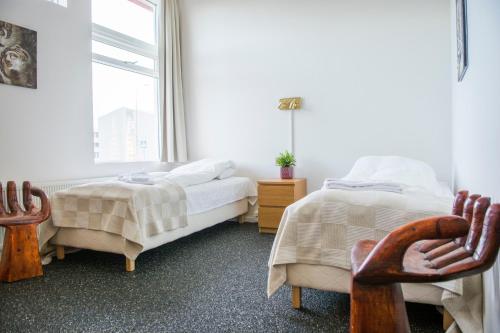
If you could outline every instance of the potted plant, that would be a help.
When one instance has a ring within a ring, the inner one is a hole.
[[[276,158],[276,165],[281,167],[280,171],[281,177],[281,179],[292,179],[293,177],[293,168],[296,164],[296,160],[294,154],[287,151],[286,151],[282,153]]]

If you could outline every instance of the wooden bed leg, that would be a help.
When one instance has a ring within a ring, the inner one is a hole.
[[[301,307],[301,287],[293,286],[292,287],[292,307],[295,309],[300,309]]]
[[[64,260],[65,256],[65,251],[64,246],[60,245],[56,245],[56,255],[58,260]]]
[[[241,214],[243,215],[238,216],[238,223],[240,224],[244,224],[245,222],[245,214]]]
[[[130,259],[126,257],[126,271],[129,272],[133,272],[135,269],[135,260]]]
[[[443,327],[444,331],[447,331],[449,327],[453,324],[454,320],[450,313],[444,308],[443,311]]]

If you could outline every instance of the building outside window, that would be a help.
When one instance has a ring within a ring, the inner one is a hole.
[[[160,0],[92,0],[92,16],[93,28],[92,35],[93,105],[94,145],[96,162],[116,162],[159,161],[159,99],[159,24]]]

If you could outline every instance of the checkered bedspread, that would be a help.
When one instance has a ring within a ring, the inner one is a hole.
[[[268,294],[272,295],[286,280],[286,264],[294,263],[313,264],[338,267],[351,270],[350,254],[352,248],[357,241],[365,239],[380,240],[395,228],[412,221],[429,216],[450,214],[452,199],[440,200],[430,197],[418,197],[386,192],[366,191],[321,190],[311,194],[287,208],[282,218],[269,260]]]
[[[396,194],[387,192],[363,191],[322,190],[314,192],[287,208],[282,218],[269,260],[269,271],[267,291],[269,297],[287,281],[286,264],[297,263],[314,264],[332,266],[350,270],[350,253],[353,246],[358,240],[365,239],[379,240],[395,228],[413,220],[434,215],[448,215],[451,210],[453,198],[442,198],[420,193],[410,193]],[[453,317],[458,325],[453,324],[446,333],[469,332],[482,333],[482,311],[481,274],[471,277],[433,284],[443,290],[441,300],[444,306]]]
[[[119,235],[132,242],[143,245],[147,238],[171,230],[187,226],[187,211],[186,194],[182,187],[165,180],[153,185],[146,185],[132,184],[116,181],[89,184],[75,187],[55,193],[51,198],[52,214],[52,222],[55,227],[79,228],[103,231]]]

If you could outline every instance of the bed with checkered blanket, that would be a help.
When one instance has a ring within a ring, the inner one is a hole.
[[[102,231],[120,236],[142,248],[148,238],[169,231],[187,226],[187,211],[186,194],[182,187],[168,180],[161,180],[153,185],[130,184],[118,181],[112,181],[89,184],[74,187],[54,194],[51,199],[52,211],[52,225],[57,228],[70,228]],[[137,252],[130,256],[135,257]]]
[[[414,191],[407,188],[401,194],[379,191],[320,190],[312,193],[287,208],[282,218],[270,255],[267,291],[269,297],[286,283],[296,287],[303,287],[347,293],[350,289],[350,253],[353,246],[358,240],[365,239],[380,240],[396,227],[417,219],[435,215],[449,215],[453,198],[437,196],[425,191]],[[455,322],[446,332],[482,332],[481,315],[482,308],[481,275],[434,284],[402,284],[405,300],[444,306]]]
[[[351,266],[350,259],[351,248],[358,240],[369,239],[380,240],[391,231],[397,227],[412,221],[429,216],[440,215],[447,215],[451,211],[452,197],[437,197],[422,191],[405,190],[402,194],[380,191],[321,190],[312,193],[287,208],[282,218],[271,253],[269,261],[268,295],[272,295],[278,288],[286,282],[286,264],[307,264],[329,266],[350,270]],[[453,283],[447,286],[452,289],[456,289]]]

